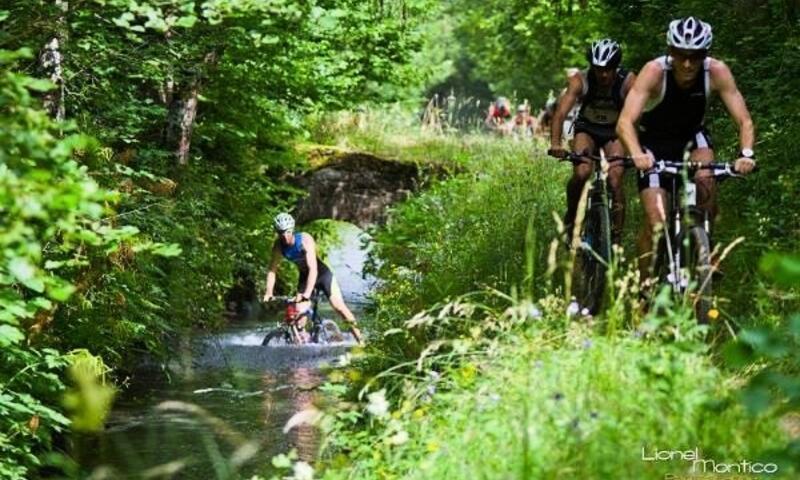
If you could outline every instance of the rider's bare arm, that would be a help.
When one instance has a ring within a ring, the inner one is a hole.
[[[312,294],[314,286],[316,283],[318,275],[318,269],[316,251],[316,245],[314,240],[310,235],[303,233],[302,236],[302,244],[305,251],[307,265],[309,270],[306,287],[302,293],[305,298],[310,298]]]
[[[494,115],[495,111],[495,105],[491,104],[489,108],[488,113],[486,117],[484,122],[487,127],[494,127],[495,125],[495,119]]]
[[[659,96],[662,82],[663,72],[659,64],[655,60],[646,64],[636,78],[630,90],[626,96],[625,102],[617,123],[616,132],[628,153],[633,157],[634,162],[639,169],[646,170],[652,167],[652,160],[649,156],[643,155],[643,150],[639,142],[635,124],[639,119],[649,99]]]
[[[636,74],[632,72],[629,72],[624,81],[621,89],[621,93],[623,100],[627,96],[634,84],[636,79]]]
[[[754,144],[754,125],[744,99],[737,87],[733,76],[729,68],[721,61],[715,59],[711,59],[709,70],[711,82],[711,89],[717,91],[733,120],[738,125],[739,133],[740,147],[743,149],[752,149]]]
[[[565,91],[559,98],[551,123],[551,149],[561,149],[563,129],[563,122],[582,94],[583,88],[583,82],[580,74],[576,72],[572,74],[568,77],[568,85]]]
[[[264,301],[266,301],[273,296],[273,292],[276,280],[276,272],[282,255],[279,247],[276,242],[273,246],[271,258],[266,280],[266,289],[264,297]]]

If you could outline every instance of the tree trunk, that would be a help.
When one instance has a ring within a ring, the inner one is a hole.
[[[178,165],[183,166],[187,165],[190,151],[193,127],[196,118],[198,103],[198,98],[203,82],[203,72],[216,63],[217,55],[215,51],[206,55],[202,67],[195,72],[187,76],[183,83],[172,85],[171,100],[168,107],[167,120],[164,137],[167,147],[171,149],[177,161]]]
[[[188,86],[182,89],[175,94],[169,107],[167,123],[166,138],[165,138],[168,145],[173,151],[179,165],[184,166],[188,164],[188,159],[191,143],[191,137],[197,109],[197,98],[199,91],[199,82],[191,81]]]
[[[53,90],[48,91],[44,96],[43,101],[44,106],[52,118],[58,121],[63,121],[66,115],[65,100],[65,84],[63,74],[63,57],[61,51],[67,39],[67,26],[66,17],[68,10],[68,2],[63,0],[55,0],[55,4],[60,13],[56,21],[56,33],[45,45],[40,54],[39,59],[40,67],[44,73],[55,86]]]

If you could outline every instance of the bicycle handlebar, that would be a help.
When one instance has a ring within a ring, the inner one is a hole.
[[[575,165],[585,163],[599,162],[604,159],[609,165],[614,166],[621,164],[626,168],[634,166],[633,158],[626,156],[608,156],[604,158],[602,156],[585,153],[567,152],[566,151],[564,157],[557,157],[552,149],[548,149],[548,155],[555,156],[561,160],[559,161],[569,161]]]
[[[675,175],[679,174],[681,170],[685,169],[690,171],[703,170],[712,170],[713,177],[731,177],[740,178],[744,176],[735,170],[735,162],[712,162],[708,163],[692,162],[678,162],[667,160],[659,160],[655,162],[654,167],[644,173],[665,173]],[[758,171],[758,165],[756,165],[753,171]]]
[[[293,296],[285,296],[281,295],[283,296],[273,296],[266,302],[264,303],[272,303],[276,302],[288,304],[291,303],[297,303],[299,302],[295,302],[295,297]]]

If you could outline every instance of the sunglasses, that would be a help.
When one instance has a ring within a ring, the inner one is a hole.
[[[690,50],[670,49],[670,54],[675,60],[680,61],[688,60],[692,62],[698,62],[704,60],[708,54],[707,50]]]

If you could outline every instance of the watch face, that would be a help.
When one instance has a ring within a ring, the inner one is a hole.
[[[752,149],[746,148],[741,150],[741,156],[749,158],[752,158],[754,155],[754,153]]]

